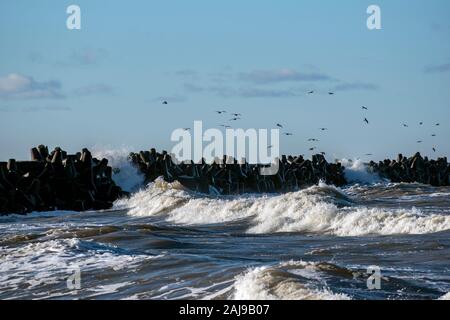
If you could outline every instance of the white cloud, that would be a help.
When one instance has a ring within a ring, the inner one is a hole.
[[[61,84],[57,81],[38,82],[31,77],[15,73],[11,73],[3,77],[0,77],[0,98],[5,99],[33,99],[46,98],[51,99],[58,98],[62,98],[63,96],[61,92]]]

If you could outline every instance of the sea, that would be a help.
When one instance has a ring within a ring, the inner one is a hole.
[[[118,200],[111,210],[78,213],[61,211],[34,213],[25,216],[13,215],[0,217],[0,299],[114,299],[137,300],[145,299],[234,300],[425,300],[450,299],[450,188],[439,188],[418,184],[394,184],[367,172],[363,162],[346,160],[348,186],[340,188],[322,183],[287,194],[253,194],[229,196],[204,195],[187,190],[178,183],[168,183],[160,179],[148,185],[143,185],[143,179],[124,157],[109,152],[114,167],[119,167],[114,178],[122,187],[134,191],[130,198]]]

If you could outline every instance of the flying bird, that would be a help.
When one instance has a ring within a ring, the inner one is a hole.
[[[365,122],[368,124],[369,124],[369,122],[367,118],[365,118],[364,121]]]
[[[432,148],[433,152],[436,152],[436,148],[434,147]]]
[[[334,95],[334,92],[330,92],[327,94],[331,95]]]
[[[419,143],[419,144],[423,142],[424,141],[419,140],[419,141],[416,142]]]
[[[235,117],[243,116],[239,113],[233,113],[231,114]]]
[[[313,138],[308,139],[309,142],[317,142],[320,140]]]
[[[183,128],[184,131],[188,131],[192,129],[190,128]]]
[[[419,125],[423,125],[423,122],[419,122]]]
[[[310,91],[309,90],[308,94],[313,94],[314,92],[314,90]]]
[[[364,110],[368,110],[368,108],[364,106],[360,107]]]
[[[404,125],[402,126],[407,128],[409,126],[406,124],[402,124]]]
[[[440,126],[440,123],[437,123],[436,126]]]
[[[275,125],[280,128],[284,128],[282,127],[284,126],[278,123]]]
[[[236,117],[233,118],[228,121],[236,121],[241,119],[237,117]]]
[[[433,134],[430,136],[435,137],[436,137],[436,134]]]
[[[319,130],[324,131],[329,130],[326,128],[319,128]]]
[[[284,135],[289,136],[293,136],[293,133],[284,133]]]
[[[169,103],[167,101],[163,101],[162,103],[163,105],[167,105]]]
[[[311,151],[315,150],[315,147],[312,147],[308,149]]]
[[[216,113],[221,114],[226,113],[226,111],[216,111]]]
[[[370,156],[374,155],[369,153],[367,154],[366,155],[366,156]]]

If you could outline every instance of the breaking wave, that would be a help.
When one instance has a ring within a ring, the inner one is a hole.
[[[159,179],[144,190],[139,191],[129,199],[120,200],[114,204],[116,208],[127,209],[129,214],[133,216],[151,216],[163,219],[167,222],[184,225],[197,225],[212,224],[243,220],[249,221],[246,232],[252,234],[259,234],[289,232],[295,232],[329,234],[339,236],[387,235],[396,234],[422,234],[439,232],[450,229],[450,215],[438,213],[426,214],[415,208],[409,209],[405,208],[397,209],[377,207],[367,207],[356,203],[341,190],[325,184],[321,184],[296,192],[279,195],[255,195],[214,197],[196,194],[186,190],[178,183],[168,183]]]
[[[116,183],[124,190],[130,192],[134,192],[138,190],[143,186],[144,180],[144,176],[140,174],[137,168],[132,165],[128,158],[130,152],[127,148],[117,149],[111,149],[96,147],[94,147],[92,152],[93,156],[99,159],[105,158],[109,160],[109,164],[113,169],[113,178]]]
[[[352,299],[348,295],[341,293],[334,293],[327,287],[322,279],[320,268],[317,264],[304,262],[295,262],[283,263],[277,266],[273,267],[264,266],[250,269],[246,272],[236,277],[233,287],[233,293],[232,298],[238,300],[348,300]]]
[[[380,178],[378,174],[369,171],[367,165],[360,159],[351,160],[349,159],[341,159],[341,163],[345,168],[345,177],[349,183],[371,184],[383,182],[383,179]]]

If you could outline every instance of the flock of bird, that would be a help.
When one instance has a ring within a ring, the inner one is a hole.
[[[241,120],[242,114],[240,113],[229,113],[225,110],[217,110],[214,112],[220,115],[229,115],[232,117],[228,120],[231,122]],[[309,138],[306,142],[319,142],[320,140],[316,138]],[[233,127],[229,125],[221,124],[220,127],[227,129]],[[284,130],[284,126],[280,123],[276,123],[276,127]],[[290,132],[283,132],[283,135],[288,136],[294,136],[294,134]],[[363,121],[366,125],[370,125],[370,123],[366,116]],[[360,108],[364,111],[369,111],[369,107],[363,106]],[[309,151],[313,151],[317,149],[316,145],[309,148]],[[329,130],[325,127],[319,128],[321,132]],[[307,92],[308,95],[312,95],[316,91],[312,90]],[[405,128],[409,128],[409,125],[405,123],[401,124]],[[332,96],[336,94],[329,90],[328,95]],[[419,126],[424,126],[424,121],[419,122]],[[370,152],[364,155],[367,156],[374,156]],[[422,139],[417,141],[418,145],[419,144],[423,143]],[[439,127],[441,123],[436,123],[434,127]],[[438,137],[434,132],[430,137]],[[437,151],[436,147],[432,147],[433,152]],[[167,105],[168,101],[161,102],[165,105]],[[190,128],[182,128],[186,131],[190,130]],[[271,149],[274,146],[270,145],[267,149]],[[320,152],[320,154],[325,155],[325,152]]]

